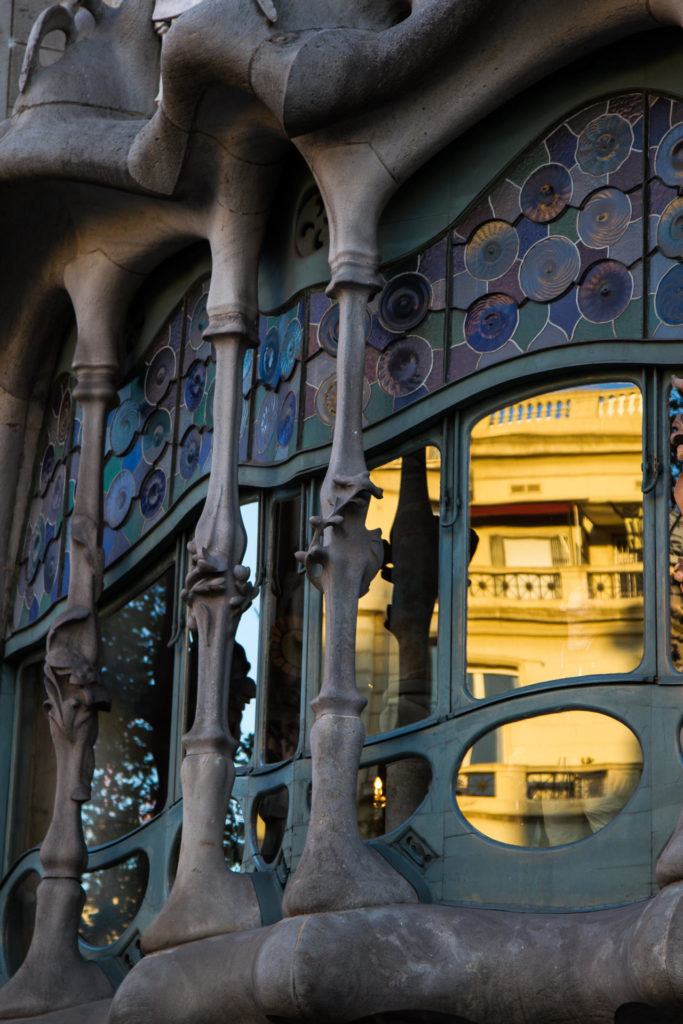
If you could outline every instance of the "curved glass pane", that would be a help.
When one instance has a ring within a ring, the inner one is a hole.
[[[589,837],[607,825],[627,803],[639,782],[642,771],[642,751],[636,735],[623,724],[605,714],[586,711],[563,711],[507,723],[485,734],[472,745],[459,767],[455,787],[456,802],[463,816],[481,833],[500,842],[518,846],[537,848],[559,846]]]
[[[289,794],[285,785],[258,795],[254,809],[254,826],[253,831],[256,847],[262,858],[266,863],[272,863],[276,858],[281,846],[285,831],[289,807]]]
[[[359,692],[369,700],[362,716],[367,735],[371,735],[397,728],[427,718],[435,705],[438,605],[440,453],[436,447],[429,446],[380,466],[371,472],[371,480],[384,491],[381,499],[371,498],[366,523],[368,530],[380,529],[385,552],[382,568],[372,581],[368,593],[359,600],[356,647],[356,679]]]
[[[29,871],[16,882],[7,900],[4,919],[4,929],[3,948],[7,969],[10,976],[16,972],[26,956],[32,939],[35,922],[36,908],[36,893],[41,880],[37,872]]]
[[[426,797],[431,783],[431,766],[425,758],[414,756],[364,767],[359,770],[357,778],[357,812],[360,834],[363,839],[372,839],[390,832],[409,818]]]
[[[110,945],[118,939],[133,920],[144,899],[149,873],[148,859],[143,852],[139,851],[131,857],[113,866],[84,874],[82,884],[86,894],[86,901],[82,912],[79,935],[89,946],[102,947]]]
[[[17,736],[17,752],[14,775],[11,828],[9,832],[9,857],[12,862],[27,850],[41,843],[47,831],[52,815],[56,778],[56,763],[47,713],[43,705],[46,697],[43,681],[43,661],[25,666],[21,673],[19,696],[19,716]]]
[[[471,432],[470,514],[470,555],[467,634],[468,688],[475,697],[488,698],[519,686],[584,675],[630,673],[640,664],[643,651],[642,481],[642,395],[633,384],[602,384],[552,392],[499,409],[477,422]]]
[[[173,650],[168,646],[171,635],[173,602],[174,570],[170,567],[158,580],[122,607],[101,619],[103,658],[103,678],[111,693],[112,711],[99,715],[99,734],[95,749],[95,766],[91,801],[83,805],[84,830],[88,846],[103,844],[128,833],[159,813],[164,805],[167,792],[173,676]]]

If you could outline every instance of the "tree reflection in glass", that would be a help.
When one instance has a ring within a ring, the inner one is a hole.
[[[642,476],[642,396],[637,386],[627,383],[583,386],[547,393],[497,409],[474,424],[471,434],[470,494],[471,559],[469,569],[467,637],[468,688],[475,697],[488,699],[515,687],[585,675],[629,673],[638,667],[643,653]]]
[[[91,946],[98,947],[108,946],[116,941],[134,919],[143,901],[147,885],[149,870],[147,858],[141,851],[119,863],[103,869],[86,873],[83,877],[82,883],[86,894],[86,900],[82,913],[79,933],[82,940]]]
[[[110,712],[100,716],[99,734],[95,750],[95,765],[91,801],[83,806],[84,830],[88,847],[114,840],[145,823],[162,810],[167,794],[173,678],[173,650],[169,646],[172,628],[174,570],[170,567],[158,580],[116,611],[102,618],[103,678],[111,693],[112,707]]]

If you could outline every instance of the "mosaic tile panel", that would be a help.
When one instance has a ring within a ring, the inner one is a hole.
[[[656,338],[680,339],[683,328],[683,103],[662,97],[649,97],[650,126],[648,162],[648,304],[649,334]]]

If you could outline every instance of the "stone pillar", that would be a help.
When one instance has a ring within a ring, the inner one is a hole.
[[[298,914],[416,900],[414,889],[375,851],[361,841],[356,814],[356,779],[365,730],[359,716],[366,701],[356,689],[355,650],[358,602],[383,562],[381,530],[368,531],[365,524],[370,496],[381,497],[381,491],[371,482],[365,460],[362,435],[362,399],[365,356],[365,320],[367,303],[378,289],[377,217],[394,185],[369,146],[330,146],[319,136],[299,145],[316,176],[327,211],[331,230],[330,263],[333,277],[327,292],[339,302],[339,339],[337,357],[337,406],[330,462],[321,491],[321,516],[310,519],[315,533],[308,551],[300,554],[312,583],[323,592],[325,600],[325,651],[322,689],[312,705],[317,717],[311,731],[312,770],[313,774],[311,815],[304,852],[284,894],[283,908],[287,917]]]

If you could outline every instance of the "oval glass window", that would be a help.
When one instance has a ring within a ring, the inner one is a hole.
[[[3,945],[7,969],[10,977],[16,972],[26,956],[30,945],[34,930],[36,909],[36,893],[41,880],[39,874],[34,871],[27,871],[15,884],[8,898],[5,912]]]
[[[643,652],[642,394],[630,383],[584,385],[547,393],[497,409],[472,426],[470,445],[469,565],[467,615],[467,687],[475,698],[486,699],[516,688],[553,680],[600,674],[627,674],[638,668]]]
[[[139,851],[131,857],[110,867],[84,874],[82,883],[86,894],[86,901],[82,913],[79,929],[80,938],[90,946],[105,947],[117,941],[136,916],[145,896],[149,873],[148,860],[144,853]]]
[[[426,797],[431,783],[431,766],[425,758],[414,756],[364,767],[359,770],[357,778],[357,812],[360,834],[363,839],[376,838],[393,830],[409,818]]]
[[[591,836],[605,826],[620,812],[636,789],[642,773],[642,750],[634,732],[607,714],[585,711],[562,711],[507,723],[484,734],[469,749],[458,770],[455,786],[455,799],[460,812],[479,832],[501,843],[531,848],[545,848],[568,844]]]
[[[286,827],[289,805],[289,794],[286,786],[281,786],[260,795],[255,802],[253,836],[255,840],[256,849],[265,863],[271,864],[276,858],[281,846]]]

